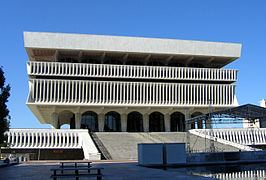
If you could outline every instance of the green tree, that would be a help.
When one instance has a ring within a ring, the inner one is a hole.
[[[2,67],[0,67],[0,158],[1,156],[1,147],[7,145],[6,142],[7,137],[4,133],[9,130],[9,124],[10,120],[9,111],[6,104],[10,95],[10,86],[8,85],[5,86],[5,80],[4,73]]]

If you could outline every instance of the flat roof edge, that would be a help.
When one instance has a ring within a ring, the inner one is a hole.
[[[112,52],[141,53],[163,54],[176,55],[216,56],[222,57],[226,57],[239,58],[241,53],[242,44],[238,43],[211,42],[207,41],[180,40],[176,39],[169,39],[149,38],[135,37],[117,36],[95,35],[79,34],[57,33],[33,32],[27,32],[27,30],[24,34],[24,44],[25,48],[30,49],[48,49],[75,50]]]

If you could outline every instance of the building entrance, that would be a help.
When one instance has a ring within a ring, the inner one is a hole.
[[[98,118],[96,113],[91,111],[88,111],[82,114],[81,126],[81,129],[87,129],[92,132],[98,131]]]
[[[141,113],[134,111],[136,112],[132,112],[128,114],[127,119],[127,132],[143,132],[143,117]]]
[[[175,112],[172,114],[171,115],[170,129],[173,133],[174,132],[178,131],[181,132],[185,131],[185,118],[184,114],[183,114],[179,112]]]
[[[164,132],[165,130],[164,119],[164,115],[162,113],[158,112],[154,112],[150,114],[149,117],[149,131],[152,132]]]
[[[109,132],[117,132],[121,131],[121,121],[120,114],[116,112],[112,111],[110,112],[109,112],[105,115],[104,130],[104,131]]]

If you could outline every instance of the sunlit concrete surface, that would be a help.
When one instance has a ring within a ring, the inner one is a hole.
[[[137,163],[96,163],[91,165],[94,167],[104,167],[103,173],[104,175],[103,180],[120,180],[127,179],[125,180],[146,179],[172,179],[170,180],[177,179],[187,179],[191,180],[196,179],[212,179],[199,176],[189,175],[186,174],[185,171],[167,171],[160,169],[147,168],[143,167],[137,166]],[[15,166],[5,167],[7,168],[0,168],[0,179],[15,179],[26,180],[30,179],[39,180],[45,180],[49,179],[52,173],[49,169],[57,167],[60,165],[58,164],[51,164],[45,163],[47,164],[23,164]],[[87,179],[85,178],[79,178],[82,179]],[[92,179],[97,179],[95,178],[89,178]]]
[[[99,35],[77,34],[56,33],[34,32],[24,32],[24,36],[25,48],[53,49],[76,50],[82,50],[116,52],[123,52],[146,53],[158,54],[187,55],[208,56],[229,57],[236,58],[240,57],[242,44],[234,43],[213,42],[203,41],[182,40],[174,39],[170,39],[148,38],[136,37],[114,36]]]

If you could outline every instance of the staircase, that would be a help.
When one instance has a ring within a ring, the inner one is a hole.
[[[186,143],[186,132],[154,132],[148,133],[142,132],[138,133],[120,132],[95,132],[92,136],[98,149],[104,154],[105,159],[126,160],[133,159],[131,160],[136,160],[138,156],[137,148],[138,144],[143,143]],[[205,152],[209,146],[209,140],[206,141],[206,139],[196,135],[190,134],[190,145],[193,152]],[[217,142],[215,142],[215,149],[221,151],[239,151],[239,149],[235,147]]]
[[[105,159],[108,160],[112,159],[112,156],[111,155],[105,147],[104,145],[94,132],[91,132],[89,133],[92,139],[98,150],[101,154],[101,159]]]
[[[147,141],[151,141],[153,143],[163,143],[162,139],[161,141],[160,138],[154,138],[154,137],[149,134],[151,133],[139,133],[140,137],[141,135],[143,139]]]

